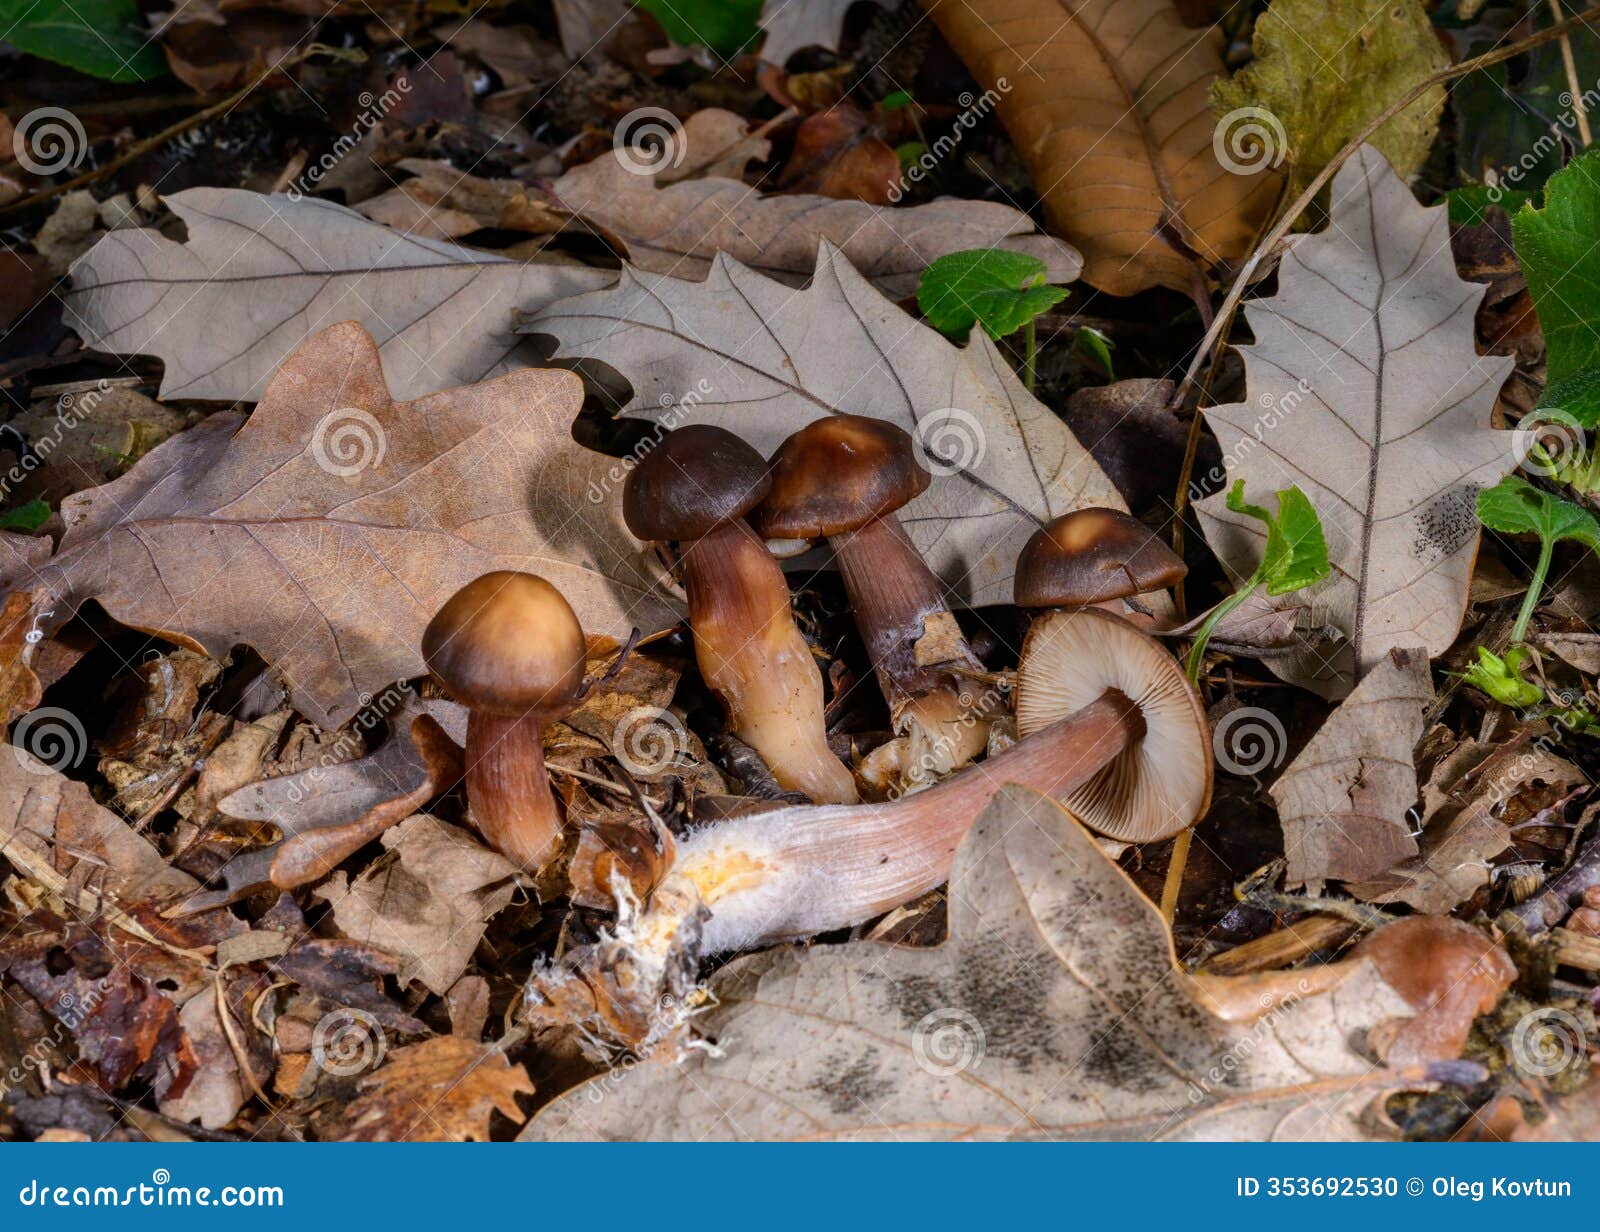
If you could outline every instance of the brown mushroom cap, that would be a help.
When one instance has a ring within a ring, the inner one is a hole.
[[[1085,606],[1167,588],[1183,578],[1187,571],[1183,561],[1157,536],[1133,516],[1114,509],[1095,507],[1074,511],[1052,520],[1032,535],[1020,553],[1014,578],[1014,603],[1023,607]]]
[[[690,425],[667,434],[630,472],[624,489],[623,516],[630,531],[640,539],[652,541],[691,541],[705,536],[718,525],[743,516],[767,495],[770,484],[768,467],[758,451],[730,431],[711,425]]]
[[[817,420],[788,437],[773,456],[771,490],[754,514],[755,524],[766,539],[810,539],[845,533],[901,507],[926,489],[932,476],[917,460],[911,436],[898,426],[879,419],[854,415],[836,415]]]
[[[1048,613],[1034,622],[1025,640],[1016,678],[1015,707],[1018,735],[1024,738],[1116,690],[1134,703],[1145,723],[1145,734],[1061,802],[1075,817],[1097,832],[1125,841],[1147,843],[1177,834],[1202,816],[1209,802],[1212,784],[1212,759],[1208,728],[1200,699],[1169,652],[1126,620],[1093,608]]]
[[[502,715],[558,716],[570,709],[583,679],[586,643],[578,618],[559,590],[540,577],[510,570],[487,573],[462,587],[435,615],[424,632],[421,649],[427,666],[457,701],[473,710]]]

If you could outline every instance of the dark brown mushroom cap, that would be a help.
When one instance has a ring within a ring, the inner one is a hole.
[[[1075,511],[1054,519],[1032,535],[1019,555],[1014,580],[1014,602],[1021,607],[1084,606],[1166,588],[1185,576],[1187,569],[1180,557],[1142,523],[1125,512],[1107,508],[1095,507]]]
[[[583,679],[586,643],[578,618],[559,590],[540,577],[508,570],[482,575],[456,592],[430,621],[421,640],[425,664],[456,700],[473,710],[512,716],[528,715],[556,717],[570,710]]]
[[[668,433],[630,472],[624,489],[623,512],[628,529],[639,539],[654,541],[688,541],[703,537],[718,525],[743,516],[767,495],[770,484],[768,467],[758,451],[730,431],[710,425],[691,425]]]
[[[927,489],[932,476],[917,460],[911,436],[898,426],[876,418],[852,415],[836,415],[814,421],[785,440],[772,458],[772,488],[753,516],[757,528],[767,539],[809,539],[846,532],[896,510]]]

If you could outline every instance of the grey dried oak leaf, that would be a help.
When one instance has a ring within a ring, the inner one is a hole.
[[[1392,648],[1423,647],[1431,657],[1444,653],[1459,632],[1481,529],[1473,508],[1478,490],[1496,482],[1518,464],[1518,434],[1492,429],[1490,412],[1513,360],[1476,353],[1474,316],[1486,287],[1460,279],[1452,259],[1445,207],[1422,208],[1376,149],[1359,149],[1333,180],[1331,222],[1324,232],[1297,238],[1281,261],[1277,295],[1251,302],[1245,311],[1256,342],[1240,347],[1246,366],[1246,398],[1203,411],[1223,451],[1228,487],[1243,478],[1248,499],[1270,504],[1271,493],[1298,484],[1322,517],[1332,571],[1329,579],[1284,601],[1312,604],[1319,622],[1336,627],[1347,640],[1332,656],[1321,645],[1267,662],[1277,675],[1330,697],[1341,696]],[[1261,559],[1266,534],[1262,522],[1228,510],[1220,493],[1197,507],[1205,535],[1232,575],[1247,578]]]
[[[1090,504],[1126,509],[1115,488],[1065,423],[1029,393],[991,340],[980,329],[960,348],[886,299],[831,244],[821,242],[810,286],[797,291],[719,254],[702,283],[626,268],[617,286],[575,297],[522,317],[521,331],[555,336],[564,355],[603,361],[628,379],[634,396],[624,409],[671,429],[690,423],[713,423],[733,431],[767,455],[802,425],[830,414],[851,413],[880,417],[910,432],[934,476],[928,490],[898,512],[902,525],[949,589],[952,604],[1009,603],[1016,554],[1044,519]]]
[[[530,366],[537,359],[521,339],[509,332],[512,310],[534,308],[611,282],[613,274],[574,265],[524,264],[478,250],[395,231],[330,202],[230,189],[193,188],[163,198],[188,232],[182,243],[151,229],[115,230],[73,264],[65,318],[90,347],[114,353],[157,355],[165,364],[161,397],[227,401],[259,399],[275,369],[309,336],[336,322],[356,320],[377,338],[395,397],[408,398]]]
[[[1411,1079],[1352,1052],[1349,1041],[1379,1021],[1411,1013],[1366,961],[1266,977],[1190,977],[1176,970],[1169,936],[1158,913],[1081,827],[1048,798],[1012,785],[998,792],[959,849],[949,891],[950,939],[937,949],[898,948],[873,942],[781,949],[731,963],[708,986],[715,1007],[692,1021],[720,1050],[632,1065],[565,1094],[539,1114],[523,1137],[543,1139],[992,1139],[1016,1137],[1118,1139],[1355,1139],[1363,1136],[1363,1110]]]
[[[544,576],[565,594],[590,637],[623,639],[634,625],[649,632],[678,618],[655,563],[622,527],[620,490],[604,478],[614,461],[577,445],[569,430],[583,399],[578,377],[559,370],[528,370],[402,402],[391,397],[374,340],[360,325],[345,321],[302,344],[277,372],[252,416],[221,412],[152,451],[120,480],[67,498],[60,509],[67,528],[55,557],[7,580],[28,593],[38,627],[48,633],[93,597],[118,621],[222,658],[240,643],[252,646],[284,676],[296,707],[323,728],[337,728],[385,684],[423,674],[420,637],[427,621],[460,585],[491,570],[516,569]]]

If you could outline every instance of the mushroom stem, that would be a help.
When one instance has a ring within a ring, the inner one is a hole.
[[[549,784],[542,748],[542,723],[533,715],[505,716],[473,710],[469,715],[466,742],[466,785],[472,816],[484,838],[495,849],[533,873],[539,871],[556,855],[562,839],[563,821]]]
[[[734,733],[763,757],[781,787],[802,792],[819,803],[853,803],[858,797],[852,774],[827,745],[822,682],[818,667],[793,619],[786,579],[762,541],[743,520],[734,519],[716,526],[707,535],[683,545],[682,571],[699,667],[707,684],[724,704]]]
[[[940,584],[892,512],[830,539],[856,622],[889,708],[896,731],[910,736],[908,782],[929,781],[965,764],[985,748],[990,724],[962,704],[960,690],[948,674],[917,662],[916,646],[929,630],[929,620],[942,617],[953,621]],[[977,671],[983,667],[959,635],[952,646],[952,660]]]
[[[1000,786],[1015,783],[1059,797],[1082,785],[1145,733],[1144,718],[1135,703],[1117,690],[1108,690],[1098,700],[1030,736],[998,756],[971,767],[921,793],[887,803],[819,808],[802,806],[716,823],[681,841],[674,873],[690,882],[712,914],[702,933],[705,953],[738,950],[856,925],[934,888],[948,880],[961,839]]]

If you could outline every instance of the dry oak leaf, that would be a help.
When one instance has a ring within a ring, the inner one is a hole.
[[[1228,484],[1244,479],[1247,497],[1264,502],[1276,491],[1299,484],[1321,516],[1333,571],[1327,581],[1288,600],[1312,605],[1320,622],[1338,629],[1347,642],[1329,657],[1318,648],[1268,661],[1275,674],[1330,697],[1342,695],[1392,648],[1424,647],[1431,657],[1445,652],[1459,632],[1481,528],[1475,513],[1476,493],[1513,469],[1518,459],[1516,434],[1489,428],[1497,390],[1513,366],[1512,359],[1476,354],[1473,317],[1485,287],[1459,279],[1452,259],[1444,206],[1424,210],[1376,150],[1363,146],[1333,180],[1331,224],[1325,231],[1296,239],[1280,263],[1278,293],[1245,308],[1256,342],[1245,346],[1246,399],[1203,411],[1222,449]],[[1204,534],[1232,574],[1249,577],[1265,549],[1262,523],[1227,510],[1221,493],[1199,503]]]
[[[602,483],[611,460],[577,445],[568,431],[582,401],[581,382],[567,371],[529,370],[403,402],[391,398],[374,340],[359,325],[345,321],[310,338],[279,369],[252,416],[222,412],[157,448],[119,481],[68,498],[60,512],[68,527],[55,557],[35,570],[29,584],[43,629],[58,627],[87,599],[96,598],[115,619],[223,659],[240,643],[252,646],[287,679],[295,706],[323,729],[337,728],[384,685],[422,674],[420,634],[433,613],[462,584],[493,569],[518,569],[545,576],[566,595],[590,636],[623,638],[634,625],[651,630],[674,623],[675,611],[657,585],[660,569],[627,534],[620,517],[620,490]],[[598,502],[585,493],[600,484]]]
[[[1158,284],[1189,291],[1197,274],[1190,251],[1205,265],[1244,256],[1276,198],[1281,179],[1266,163],[1234,172],[1218,161],[1209,91],[1223,69],[1222,31],[1188,29],[1171,0],[922,0],[923,6],[987,92],[1026,164],[1054,229],[1074,243],[1085,256],[1084,281],[1113,295],[1130,295]]]
[[[811,278],[821,240],[832,244],[883,293],[894,300],[914,294],[924,268],[934,259],[962,249],[995,248],[1034,255],[1046,263],[1046,281],[1063,284],[1078,278],[1083,261],[1071,244],[1040,233],[1026,214],[1002,203],[947,199],[904,209],[810,194],[764,194],[736,179],[714,177],[685,180],[659,188],[656,173],[641,169],[636,156],[610,150],[597,159],[567,172],[550,189],[561,206],[597,223],[626,244],[626,257],[637,269],[687,278],[702,278],[719,253],[725,253],[751,269],[795,286]]]
[[[165,361],[161,398],[257,400],[280,363],[309,336],[335,322],[357,320],[378,339],[394,396],[408,398],[530,366],[537,359],[508,329],[513,308],[533,308],[611,282],[612,274],[579,266],[517,263],[493,254],[393,231],[331,202],[227,189],[194,188],[163,198],[187,230],[187,242],[176,242],[151,229],[115,230],[73,265],[65,319],[94,348],[122,354],[148,353]]]
[[[767,35],[760,48],[761,58],[781,67],[795,51],[814,46],[837,52],[844,22],[850,7],[863,0],[767,0],[759,24]],[[897,0],[870,0],[882,8],[893,9]]]
[[[580,1086],[542,1111],[523,1136],[547,1139],[986,1139],[1020,1137],[1115,1139],[1347,1139],[1361,1137],[1360,1114],[1369,1103],[1408,1081],[1352,1052],[1346,1040],[1372,1023],[1407,1013],[1405,1003],[1364,962],[1292,974],[1303,993],[1277,976],[1191,979],[1176,969],[1169,935],[1155,908],[1070,817],[1048,798],[1012,785],[997,793],[959,849],[951,881],[949,941],[931,950],[864,942],[775,951],[733,962],[710,981],[716,1007],[693,1021],[721,1045],[721,1056],[697,1050],[679,1064],[663,1059],[599,1077],[604,1099]],[[1231,1026],[1206,1008],[1222,1004],[1239,1016],[1245,1000],[1250,1008]]]
[[[1044,519],[1087,505],[1127,508],[1111,483],[1061,419],[1030,395],[987,335],[976,329],[966,347],[958,347],[884,298],[832,245],[822,242],[810,287],[798,291],[753,272],[725,255],[716,258],[705,281],[696,283],[625,269],[616,287],[572,298],[525,318],[520,330],[555,335],[565,355],[603,360],[632,382],[633,398],[624,409],[669,428],[711,422],[735,432],[767,455],[804,423],[835,413],[867,414],[894,422],[915,436],[935,476],[928,490],[898,513],[912,540],[951,590],[951,601],[979,605],[1010,602],[1015,556]]]
[[[1270,788],[1283,827],[1288,883],[1320,886],[1325,880],[1356,880],[1383,875],[1419,850],[1406,814],[1418,797],[1417,773],[1411,750],[1422,735],[1424,710],[1434,697],[1427,657],[1423,650],[1396,650],[1374,667],[1339,706]]]
[[[420,1142],[488,1141],[491,1114],[496,1111],[520,1124],[524,1117],[514,1097],[532,1095],[535,1087],[522,1066],[510,1064],[501,1051],[457,1036],[442,1036],[394,1050],[382,1067],[359,1082],[359,1093],[344,1111],[345,1141],[397,1141]]]

